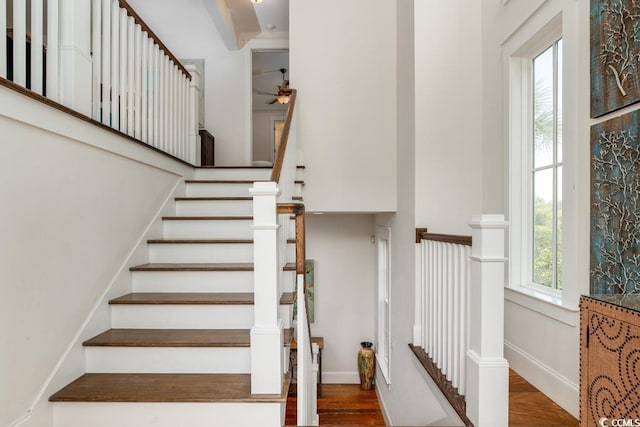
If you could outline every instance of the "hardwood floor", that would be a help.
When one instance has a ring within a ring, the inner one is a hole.
[[[320,425],[380,426],[385,425],[375,391],[361,391],[358,384],[323,384],[322,397],[318,399],[318,411],[320,418]],[[510,370],[509,386],[510,390],[509,427],[529,427],[546,426],[569,427],[580,426],[578,421],[512,370]],[[287,402],[286,426],[296,426],[296,396],[290,392]],[[291,389],[295,392],[295,384]]]
[[[320,420],[320,425],[325,426],[331,425],[336,426],[342,425],[359,426],[384,426],[385,424],[378,402],[375,390],[363,391],[358,384],[322,384],[322,397],[318,399],[318,412]],[[286,426],[296,426],[296,406],[295,385],[292,385],[293,396],[291,392],[287,401]]]

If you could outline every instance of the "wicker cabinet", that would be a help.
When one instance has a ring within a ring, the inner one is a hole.
[[[580,351],[580,426],[613,425],[613,420],[624,420],[632,423],[618,425],[640,425],[640,295],[596,295],[581,298],[580,306],[581,328]]]

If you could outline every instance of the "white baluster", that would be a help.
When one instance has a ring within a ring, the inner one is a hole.
[[[120,56],[119,79],[120,84],[119,87],[119,119],[120,131],[124,133],[128,133],[127,112],[127,105],[129,81],[128,70],[128,36],[127,13],[125,9],[119,9],[120,22],[119,25],[120,32],[119,51]]]
[[[149,78],[150,71],[149,60],[149,45],[147,39],[148,36],[146,32],[141,32],[140,38],[141,46],[140,57],[141,55],[141,100],[140,113],[141,121],[140,125],[141,132],[140,139],[149,144],[148,129],[149,120],[148,105],[150,93],[149,87],[151,81]]]
[[[13,3],[13,81],[21,86],[26,87],[26,28],[27,24],[26,19],[26,0],[14,0]]]
[[[112,0],[111,9],[111,94],[111,106],[112,110],[111,119],[111,127],[115,129],[120,129],[120,78],[120,51],[121,47],[120,40],[120,12],[118,0]]]
[[[102,23],[102,9],[101,0],[92,0],[92,36],[91,40],[92,46],[92,65],[93,81],[92,118],[100,122],[103,122],[101,100],[102,82],[101,61],[102,33],[101,29]]]
[[[469,344],[468,340],[469,332],[468,301],[470,286],[470,259],[471,247],[465,246],[463,254],[463,261],[460,267],[461,280],[463,284],[459,298],[459,306],[461,311],[460,322],[460,333],[458,337],[458,344],[460,349],[459,358],[460,379],[458,388],[461,395],[466,395],[466,352],[469,348]]]
[[[2,41],[0,44],[0,77],[7,78],[7,55],[6,44],[5,40],[7,32],[7,22],[6,12],[4,13],[0,13],[0,35],[2,35]],[[0,11],[6,11],[7,7],[6,0],[0,0]]]
[[[153,119],[152,126],[150,126],[150,130],[153,134],[152,145],[155,147],[159,147],[160,143],[160,136],[159,132],[160,128],[160,117],[159,119],[160,109],[159,105],[161,99],[159,91],[160,87],[160,75],[159,50],[157,45],[150,39],[152,54],[154,73],[152,107],[153,105]]]
[[[159,55],[160,69],[160,84],[158,93],[159,97],[159,119],[158,117],[159,143],[158,148],[166,151],[167,119],[166,121],[167,87],[166,83],[167,79],[167,64],[163,53],[160,49]]]
[[[135,25],[134,33],[135,35],[135,50],[134,54],[135,60],[135,102],[134,107],[135,117],[134,136],[138,139],[144,141],[142,131],[142,108],[143,88],[142,75],[146,70],[143,71],[143,63],[144,53],[142,50],[142,30],[140,25]]]
[[[58,0],[47,0],[47,47],[46,70],[46,96],[55,101],[59,100],[59,12],[59,5]]]
[[[136,74],[135,76],[136,71],[135,64],[136,66],[135,45],[136,38],[135,27],[135,22],[133,17],[127,17],[127,24],[128,44],[127,51],[128,55],[127,62],[128,87],[127,94],[127,132],[129,136],[134,136],[136,130],[135,125],[135,111],[134,107],[135,103],[135,99],[138,96]]]
[[[111,96],[112,90],[111,67],[111,0],[102,0],[102,26],[101,37],[102,41],[101,54],[101,72],[102,78],[101,82],[102,118],[102,123],[112,127],[112,103]]]
[[[175,105],[175,64],[169,59],[168,80],[168,93],[167,91],[168,99],[168,108],[167,112],[168,124],[168,139],[167,150],[170,154],[175,155],[174,119],[175,115],[174,111]]]
[[[31,90],[39,94],[43,95],[43,35],[44,27],[43,23],[44,13],[43,0],[31,0],[31,74]]]

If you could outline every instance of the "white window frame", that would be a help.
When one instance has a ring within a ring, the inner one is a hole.
[[[505,295],[507,299],[571,325],[575,323],[578,298],[578,288],[575,278],[575,260],[563,256],[562,277],[562,291],[533,283],[532,277],[533,219],[532,166],[533,148],[533,59],[559,39],[563,39],[562,150],[563,168],[562,191],[563,212],[562,249],[564,254],[575,253],[576,249],[575,193],[571,191],[574,184],[576,130],[577,126],[576,102],[571,100],[577,94],[575,69],[567,70],[576,58],[572,50],[576,49],[577,39],[564,25],[571,27],[572,23],[563,22],[563,16],[576,14],[573,2],[550,1],[503,43],[503,67],[505,79],[505,132],[509,157],[508,191],[510,228],[509,233],[509,273]]]
[[[375,347],[376,359],[379,369],[388,386],[391,386],[390,366],[391,344],[391,251],[391,228],[378,226],[376,230],[377,266],[377,342]]]

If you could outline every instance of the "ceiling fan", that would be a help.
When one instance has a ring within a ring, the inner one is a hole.
[[[287,68],[282,68],[278,70],[282,75],[282,81],[281,85],[278,85],[278,89],[277,93],[271,93],[258,90],[254,90],[256,94],[263,95],[274,96],[275,98],[271,100],[266,102],[266,104],[271,105],[277,102],[281,104],[287,104],[289,101],[289,97],[291,93],[291,89],[289,89],[289,80],[285,79],[285,76],[287,72]]]

